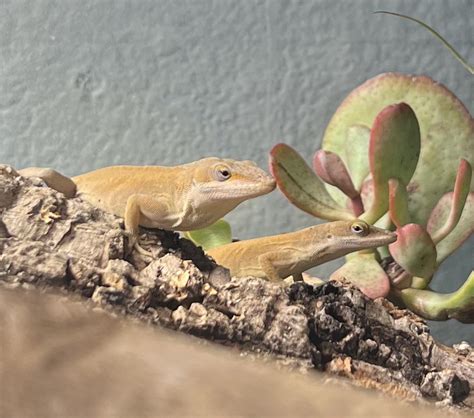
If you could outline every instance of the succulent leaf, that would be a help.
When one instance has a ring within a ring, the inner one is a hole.
[[[432,209],[443,195],[452,190],[460,157],[474,164],[474,121],[469,112],[459,99],[443,85],[425,76],[416,76],[397,73],[384,73],[365,82],[353,91],[342,103],[334,114],[325,131],[322,148],[337,153],[344,158],[352,150],[353,144],[347,134],[349,127],[358,124],[371,127],[376,116],[386,106],[394,103],[405,102],[414,110],[420,126],[421,136],[421,154],[415,173],[408,184],[409,208],[412,222],[425,226]],[[329,190],[331,195],[341,204],[340,196],[345,197],[337,190]],[[345,160],[351,173],[351,167],[346,158]],[[471,185],[471,191],[474,191],[474,181]],[[441,173],[435,179],[434,173]]]
[[[399,228],[409,223],[410,223],[410,216],[408,210],[408,197],[406,187],[403,182],[397,179],[389,179],[389,208],[390,218],[397,228]]]
[[[391,229],[392,225],[391,218],[390,220],[389,212],[386,212],[378,221],[374,223],[374,226],[384,229]]]
[[[410,279],[410,285],[408,286],[404,286],[407,287],[417,289],[425,289],[428,287],[430,280],[428,280],[422,277],[414,276],[409,275]],[[398,286],[396,287],[400,288],[402,287]]]
[[[374,183],[372,178],[370,174],[363,183],[362,185],[361,192],[361,197],[363,204],[364,208],[368,208],[372,207],[374,200]]]
[[[436,268],[436,257],[437,255],[435,245],[426,231],[419,224],[407,224],[397,229],[397,241],[389,245],[389,250],[392,256],[399,265],[413,276],[418,276],[427,280],[427,284]]]
[[[347,140],[350,145],[345,151],[344,155],[346,163],[356,190],[360,191],[364,181],[370,172],[368,155],[370,136],[370,130],[367,126],[355,124],[357,125],[350,126],[347,131]]]
[[[462,213],[456,227],[443,239],[436,245],[437,253],[437,264],[438,266],[466,240],[474,233],[474,192],[470,192],[466,199]],[[432,234],[434,230],[437,231],[446,224],[450,214],[452,205],[454,192],[451,192],[444,195],[433,210],[428,223],[427,228],[428,233]]]
[[[195,245],[200,246],[206,251],[219,246],[227,244],[232,242],[232,233],[230,224],[222,218],[208,227],[196,230],[183,232],[184,236],[192,241]]]
[[[330,196],[321,180],[295,150],[286,144],[276,144],[270,152],[270,170],[276,181],[280,189],[293,204],[304,211],[314,216],[328,220],[349,220],[354,219],[354,215],[346,209],[342,207]]]
[[[386,230],[391,229],[392,225],[392,223],[388,212],[382,216],[378,221],[374,223],[374,227],[375,226],[379,228],[386,229]],[[385,258],[390,256],[390,254],[387,246],[381,246],[383,247],[378,247],[376,251],[377,251],[381,258]]]
[[[367,297],[374,299],[387,296],[390,289],[390,282],[388,277],[378,262],[374,252],[359,252],[347,258],[347,262],[340,268],[331,275],[330,279],[337,280],[347,279],[361,290]]]
[[[335,153],[318,150],[315,154],[313,160],[313,167],[317,175],[325,182],[340,189],[345,194],[350,198],[356,198],[359,194],[355,187],[344,163],[340,157]]]
[[[354,215],[358,217],[364,212],[364,207],[359,193],[355,188],[352,182],[352,180],[342,159],[337,154],[320,150],[315,153],[313,160],[313,167],[317,175],[328,184],[336,187],[349,197]]]
[[[369,148],[369,159],[370,169],[374,183],[374,201],[369,210],[364,214],[363,219],[370,223],[374,222],[388,210],[388,182],[390,178],[399,178],[405,185],[409,182],[416,168],[420,152],[420,132],[416,115],[410,106],[404,103],[394,105],[387,106],[377,116],[372,127]]]
[[[472,175],[472,169],[469,163],[465,159],[461,159],[457,174],[453,193],[451,194],[452,198],[448,216],[444,224],[438,229],[430,231],[433,241],[437,244],[453,230],[457,224],[461,216],[469,191]],[[429,218],[438,216],[434,210]]]
[[[406,307],[426,319],[437,320],[446,320],[452,318],[465,323],[474,323],[474,270],[469,276],[465,283],[456,291],[451,293],[445,294],[438,293],[430,290],[424,290],[408,288],[402,290],[392,289],[392,293],[394,298],[402,301]]]

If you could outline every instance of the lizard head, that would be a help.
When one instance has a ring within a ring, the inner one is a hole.
[[[232,201],[239,203],[250,198],[256,197],[270,192],[275,189],[276,184],[274,179],[252,161],[239,161],[228,159],[210,158],[206,158],[196,162],[194,177],[194,184],[202,194],[211,201],[215,200],[224,201]]]
[[[327,246],[334,255],[342,256],[354,251],[384,246],[396,241],[397,237],[396,233],[370,225],[363,221],[356,219],[352,221],[338,221],[326,223],[315,227],[319,229],[314,239],[326,240]],[[324,235],[322,232],[321,228],[325,228]]]

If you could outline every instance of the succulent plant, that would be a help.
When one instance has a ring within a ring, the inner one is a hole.
[[[360,252],[347,257],[347,262],[331,275],[332,279],[348,278],[371,298],[387,296],[429,319],[455,318],[464,322],[474,322],[474,278],[472,274],[459,290],[450,294],[440,294],[428,289],[433,274],[446,257],[462,244],[474,231],[474,195],[471,184],[471,164],[474,160],[474,121],[462,104],[449,90],[427,77],[416,77],[392,73],[387,73],[369,80],[350,94],[335,113],[326,130],[323,140],[323,149],[315,153],[312,169],[297,152],[288,145],[278,144],[270,151],[270,167],[280,189],[294,205],[316,217],[328,220],[350,219],[358,217],[370,223],[397,231],[398,240],[387,248]],[[389,256],[395,260],[383,269],[380,260]]]
[[[232,233],[230,224],[222,218],[208,227],[197,230],[183,232],[184,237],[192,241],[195,245],[200,246],[206,251],[210,250],[213,248],[232,242]]]

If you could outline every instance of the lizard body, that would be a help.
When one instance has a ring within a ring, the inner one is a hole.
[[[296,280],[301,280],[301,274],[308,269],[355,251],[386,245],[396,240],[396,234],[370,225],[362,221],[355,220],[353,221],[338,221],[321,224],[293,232],[231,243],[212,249],[208,253],[217,263],[229,269],[232,276],[240,277],[251,276],[266,278],[275,281],[291,276]]]
[[[146,252],[137,245],[138,231],[139,225],[146,227],[183,231],[199,229],[211,225],[244,201],[271,192],[275,187],[275,181],[252,161],[239,161],[210,157],[187,164],[172,167],[158,166],[113,166],[100,169],[74,177],[70,179],[51,169],[31,168],[19,171],[21,175],[41,177],[49,186],[70,196],[76,194],[95,206],[124,218],[126,230],[131,234],[134,244],[140,252]]]

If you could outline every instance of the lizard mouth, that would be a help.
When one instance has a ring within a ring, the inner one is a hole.
[[[377,237],[373,237],[372,241],[374,245],[371,247],[376,247],[390,244],[396,241],[398,236],[395,232],[388,231],[384,231],[379,234],[381,235]]]
[[[272,178],[268,180],[263,184],[262,189],[263,190],[267,193],[271,192],[272,191],[276,188],[276,181]]]
[[[269,193],[276,188],[276,183],[274,179],[270,179],[264,182],[251,182],[250,181],[248,185],[244,185],[241,189],[242,191],[242,195],[248,196],[250,197],[254,197]]]
[[[397,235],[395,232],[380,230],[380,232],[373,232],[365,237],[350,237],[347,242],[349,246],[353,247],[353,249],[364,249],[375,248],[387,245],[392,243],[397,240]]]
[[[221,182],[212,184],[210,183],[204,186],[201,186],[201,190],[220,200],[248,199],[260,196],[269,193],[275,189],[276,183],[274,179],[270,178],[269,180],[255,182],[255,181],[242,182],[239,184],[227,183],[221,183]],[[225,184],[225,188],[222,186]]]

